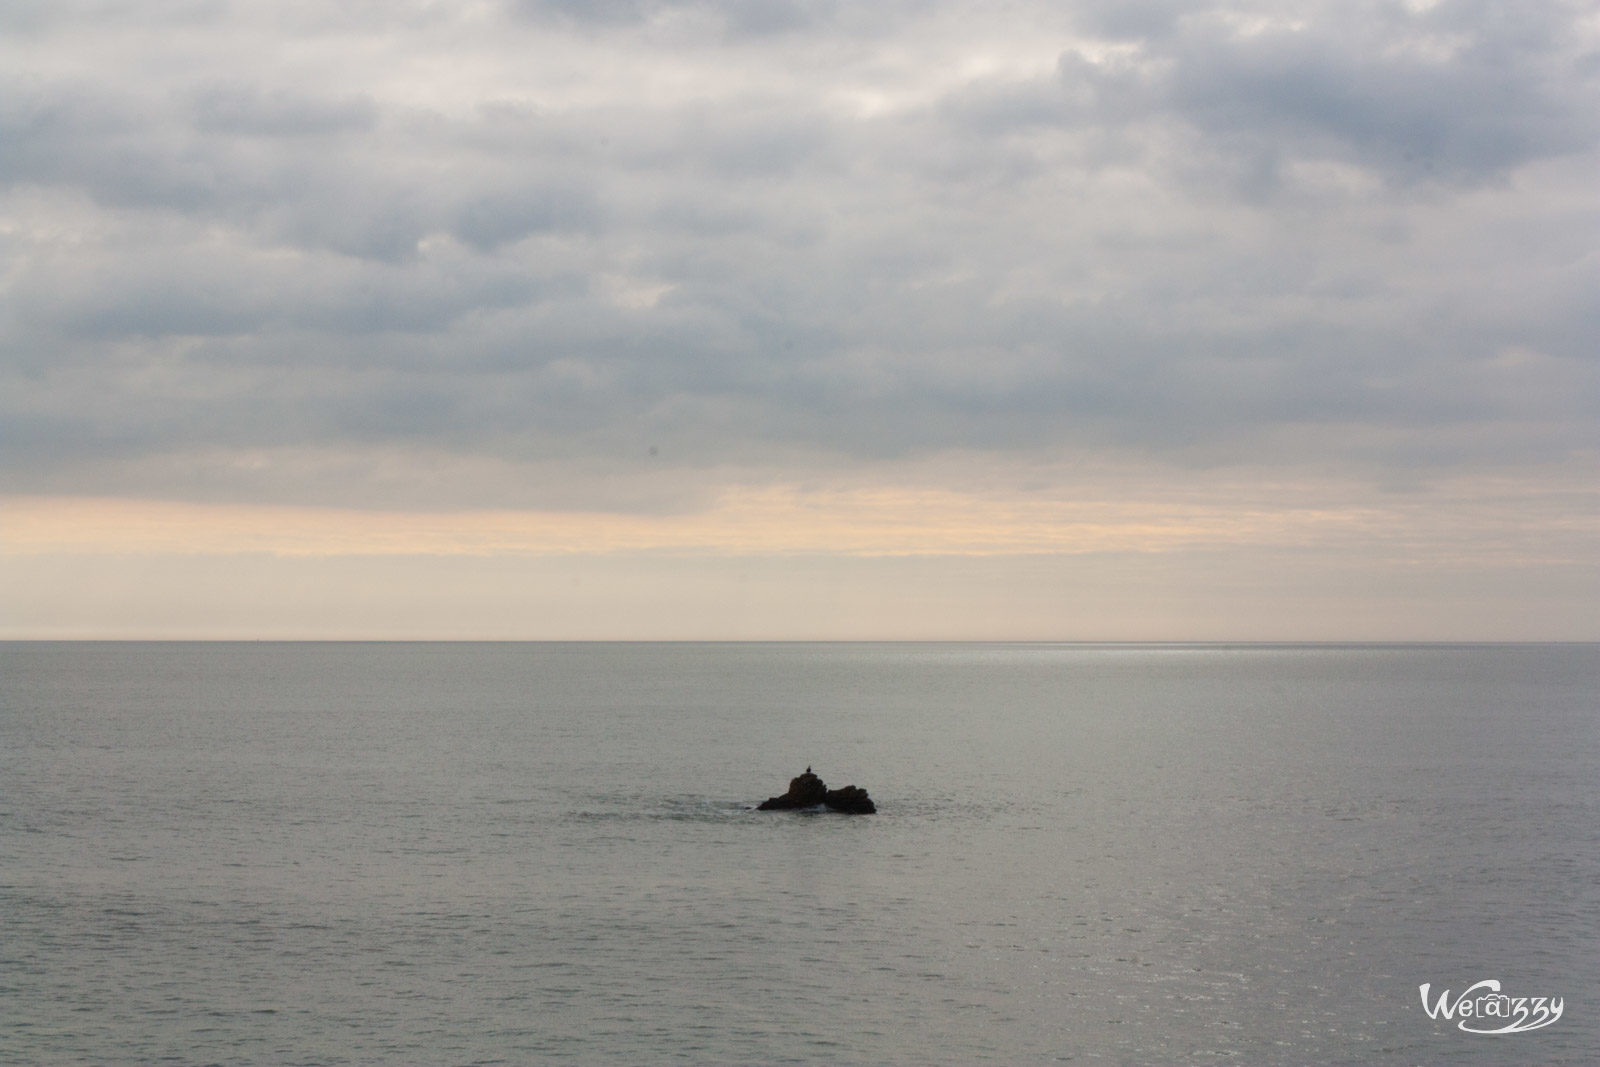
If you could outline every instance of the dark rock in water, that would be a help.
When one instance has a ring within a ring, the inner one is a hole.
[[[827,791],[822,802],[830,809],[846,813],[869,814],[876,812],[875,805],[866,791],[854,785],[849,785],[840,789]]]
[[[808,768],[803,774],[791,780],[788,791],[783,795],[770,798],[758,806],[758,810],[795,810],[825,805],[832,810],[848,813],[873,813],[877,810],[866,791],[852,785],[836,790],[828,790],[822,780]]]
[[[823,804],[827,791],[825,784],[808,768],[803,774],[791,780],[788,791],[783,795],[771,798],[759,805],[758,810],[788,810],[813,807]]]

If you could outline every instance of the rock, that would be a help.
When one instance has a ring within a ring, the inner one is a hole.
[[[863,814],[876,813],[875,805],[866,791],[854,785],[848,785],[840,789],[827,791],[822,802],[830,809],[844,813]]]
[[[825,805],[831,810],[847,813],[875,813],[876,808],[867,792],[853,785],[835,790],[828,790],[824,782],[808,768],[803,774],[791,780],[788,791],[783,795],[770,798],[757,807],[761,811],[805,809]]]
[[[788,791],[783,795],[771,798],[759,805],[758,810],[788,810],[813,807],[823,804],[827,792],[825,784],[808,768],[803,774],[791,780]]]

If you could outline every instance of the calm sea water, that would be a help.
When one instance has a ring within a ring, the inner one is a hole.
[[[1600,646],[1385,647],[40,643],[0,645],[0,1061],[12,1062],[349,1063],[812,1063],[923,1064],[1098,1062],[1597,1063],[1600,1048]],[[1418,985],[1459,990],[1492,977],[1511,995],[1563,997],[1563,1018],[1534,1033],[1477,1037],[1424,1014]],[[751,811],[809,764],[830,784],[867,787],[881,809],[874,817]]]

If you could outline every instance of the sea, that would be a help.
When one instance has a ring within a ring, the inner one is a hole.
[[[0,1062],[24,1064],[1004,1064],[1101,1063],[1593,1064],[1600,1061],[1600,645],[89,643],[0,644]],[[809,765],[831,787],[858,784],[876,801],[877,815],[755,811]]]

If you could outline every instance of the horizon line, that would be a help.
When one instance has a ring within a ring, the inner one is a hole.
[[[1127,639],[1053,638],[563,638],[352,637],[70,637],[0,636],[0,644],[465,644],[594,645],[957,645],[1127,647],[1416,647],[1575,646],[1600,645],[1600,639],[1416,639],[1331,638],[1327,639],[1181,638]]]

